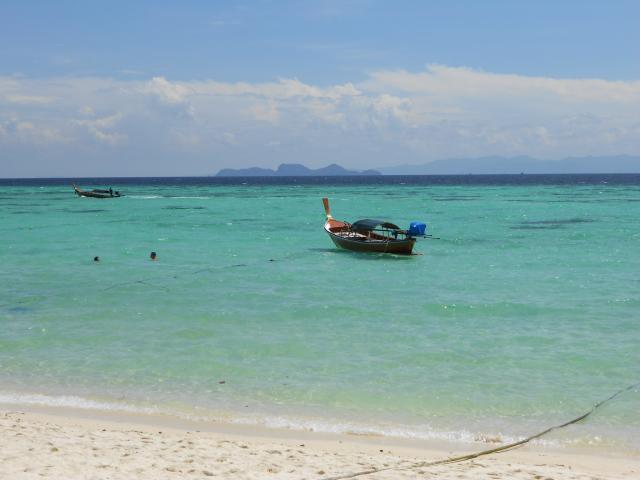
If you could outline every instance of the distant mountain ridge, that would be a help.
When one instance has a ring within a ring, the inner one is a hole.
[[[311,169],[301,164],[280,164],[276,170],[254,167],[242,169],[222,169],[216,175],[217,177],[274,176],[338,176],[361,175],[381,175],[380,171],[374,170],[356,171],[348,170],[336,164],[332,164],[322,168],[316,169]]]
[[[526,156],[509,157],[490,156],[486,157],[459,159],[445,159],[419,165],[407,165],[379,168],[384,175],[440,175],[455,174],[459,175],[472,174],[557,174],[566,173],[570,174],[589,173],[640,173],[640,156],[622,155],[616,156],[601,156],[571,157],[560,160],[541,160]]]
[[[317,169],[311,169],[301,164],[281,164],[276,170],[257,167],[241,169],[222,169],[215,175],[219,177],[284,176],[339,176],[362,175],[456,175],[479,174],[564,174],[599,173],[640,173],[640,156],[624,155],[602,156],[571,157],[560,160],[541,160],[526,156],[508,157],[492,156],[473,158],[444,159],[422,164],[393,166],[361,171],[348,170],[336,164]]]

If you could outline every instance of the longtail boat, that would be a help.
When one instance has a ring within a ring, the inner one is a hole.
[[[361,252],[387,253],[411,255],[417,237],[424,237],[426,224],[417,222],[412,222],[409,230],[402,230],[396,225],[386,220],[368,219],[358,220],[352,224],[334,219],[331,214],[328,198],[323,198],[326,220],[324,229],[336,246],[344,249]]]
[[[96,198],[115,198],[123,196],[119,192],[115,191],[115,192],[111,189],[107,190],[101,189],[96,189],[88,191],[80,189],[77,185],[73,184],[74,191],[78,196]]]

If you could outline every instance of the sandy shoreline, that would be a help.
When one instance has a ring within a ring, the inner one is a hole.
[[[120,479],[223,478],[256,479],[269,478],[324,479],[371,469],[388,469],[378,473],[357,477],[363,479],[441,478],[446,479],[625,479],[640,478],[640,456],[589,455],[539,449],[530,446],[462,463],[418,468],[407,468],[416,463],[435,460],[483,449],[463,450],[458,446],[411,441],[382,437],[323,434],[219,423],[196,423],[163,416],[125,414],[62,408],[5,405],[0,405],[0,478],[23,479],[39,478],[90,479]]]

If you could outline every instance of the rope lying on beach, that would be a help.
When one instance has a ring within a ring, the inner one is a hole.
[[[373,474],[384,471],[395,470],[408,470],[416,468],[421,468],[439,465],[458,463],[474,459],[478,457],[510,450],[521,446],[533,440],[541,437],[555,430],[560,429],[584,420],[600,407],[623,393],[636,388],[640,386],[639,382],[622,389],[621,389],[605,399],[597,403],[587,412],[573,419],[562,424],[556,425],[522,440],[495,448],[474,453],[435,461],[428,461],[413,463],[409,465],[399,465],[380,468],[372,468],[368,470],[347,474],[324,478],[321,480],[339,480],[348,479]]]

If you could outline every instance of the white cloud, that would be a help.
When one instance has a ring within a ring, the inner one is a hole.
[[[224,132],[222,136],[225,142],[230,145],[237,145],[238,141],[235,134],[231,132]]]
[[[179,103],[195,97],[206,96],[223,96],[227,97],[240,96],[252,96],[279,100],[297,98],[324,98],[336,100],[345,97],[355,96],[363,94],[351,83],[337,85],[323,88],[303,83],[297,79],[281,79],[277,82],[260,83],[252,84],[244,82],[228,83],[213,81],[171,82],[162,77],[156,77],[145,83],[140,90],[145,93],[156,95],[169,103]]]
[[[47,125],[30,121],[22,120],[15,118],[9,118],[4,120],[0,119],[0,141],[4,141],[15,144],[29,144],[36,145],[66,143],[70,140],[58,129],[51,125]]]
[[[78,120],[77,123],[81,125],[91,126],[98,128],[110,128],[114,126],[118,121],[122,119],[123,115],[120,113],[116,113],[103,117],[90,120]]]
[[[111,131],[123,117],[122,113],[115,113],[103,117],[86,120],[76,120],[76,124],[86,127],[88,132],[98,141],[111,145],[117,145],[123,143],[127,138],[126,134]]]
[[[257,120],[263,121],[275,124],[279,118],[279,113],[276,102],[272,100],[266,102],[254,105],[250,111]]]
[[[128,137],[124,134],[118,133],[113,133],[105,132],[95,128],[90,128],[89,131],[93,134],[95,138],[101,142],[112,145],[116,145],[120,144],[125,141]]]
[[[640,81],[625,82],[596,79],[562,79],[491,73],[465,68],[429,64],[425,72],[412,73],[401,70],[397,71],[382,71],[373,73],[370,79],[363,83],[369,91],[387,91],[391,90],[423,95],[437,95],[449,98],[520,97],[538,98],[543,95],[567,101],[623,102],[640,100]]]
[[[180,158],[180,164],[167,161],[165,172],[156,165],[157,174],[199,173],[203,169],[214,171],[225,164],[273,166],[281,161],[304,161],[321,165],[338,158],[352,168],[465,156],[524,154],[549,158],[574,155],[640,153],[640,82],[593,79],[564,79],[493,73],[431,64],[423,72],[376,71],[361,83],[348,82],[332,85],[316,85],[285,77],[272,82],[173,81],[160,76],[145,80],[80,77],[37,79],[0,76],[0,145],[21,145],[23,155],[37,161],[41,153],[28,150],[29,144],[68,145],[60,155],[101,158],[117,145],[121,152],[135,151],[136,158]],[[278,149],[266,148],[277,137]]]
[[[402,98],[387,94],[382,94],[374,99],[372,103],[372,107],[376,113],[383,117],[395,119],[409,123],[411,121],[416,119],[413,110],[412,102],[407,98]]]
[[[339,105],[337,105],[333,102],[323,101],[320,99],[313,99],[305,103],[304,108],[306,110],[308,119],[314,119],[319,122],[337,125],[343,124],[346,118],[344,113],[338,111]]]
[[[55,98],[45,96],[27,95],[10,94],[6,96],[6,100],[10,103],[23,104],[27,105],[32,104],[47,104],[55,101]]]
[[[82,115],[92,117],[90,116],[95,116],[95,112],[93,108],[89,106],[85,106],[81,108],[80,107],[79,111]]]
[[[141,90],[142,92],[155,95],[164,101],[170,104],[182,103],[188,95],[192,93],[189,87],[179,83],[172,83],[161,77],[154,77],[153,79],[145,84]]]
[[[175,131],[173,135],[177,142],[182,146],[189,149],[192,149],[199,146],[201,143],[201,138],[197,135],[189,132]]]

